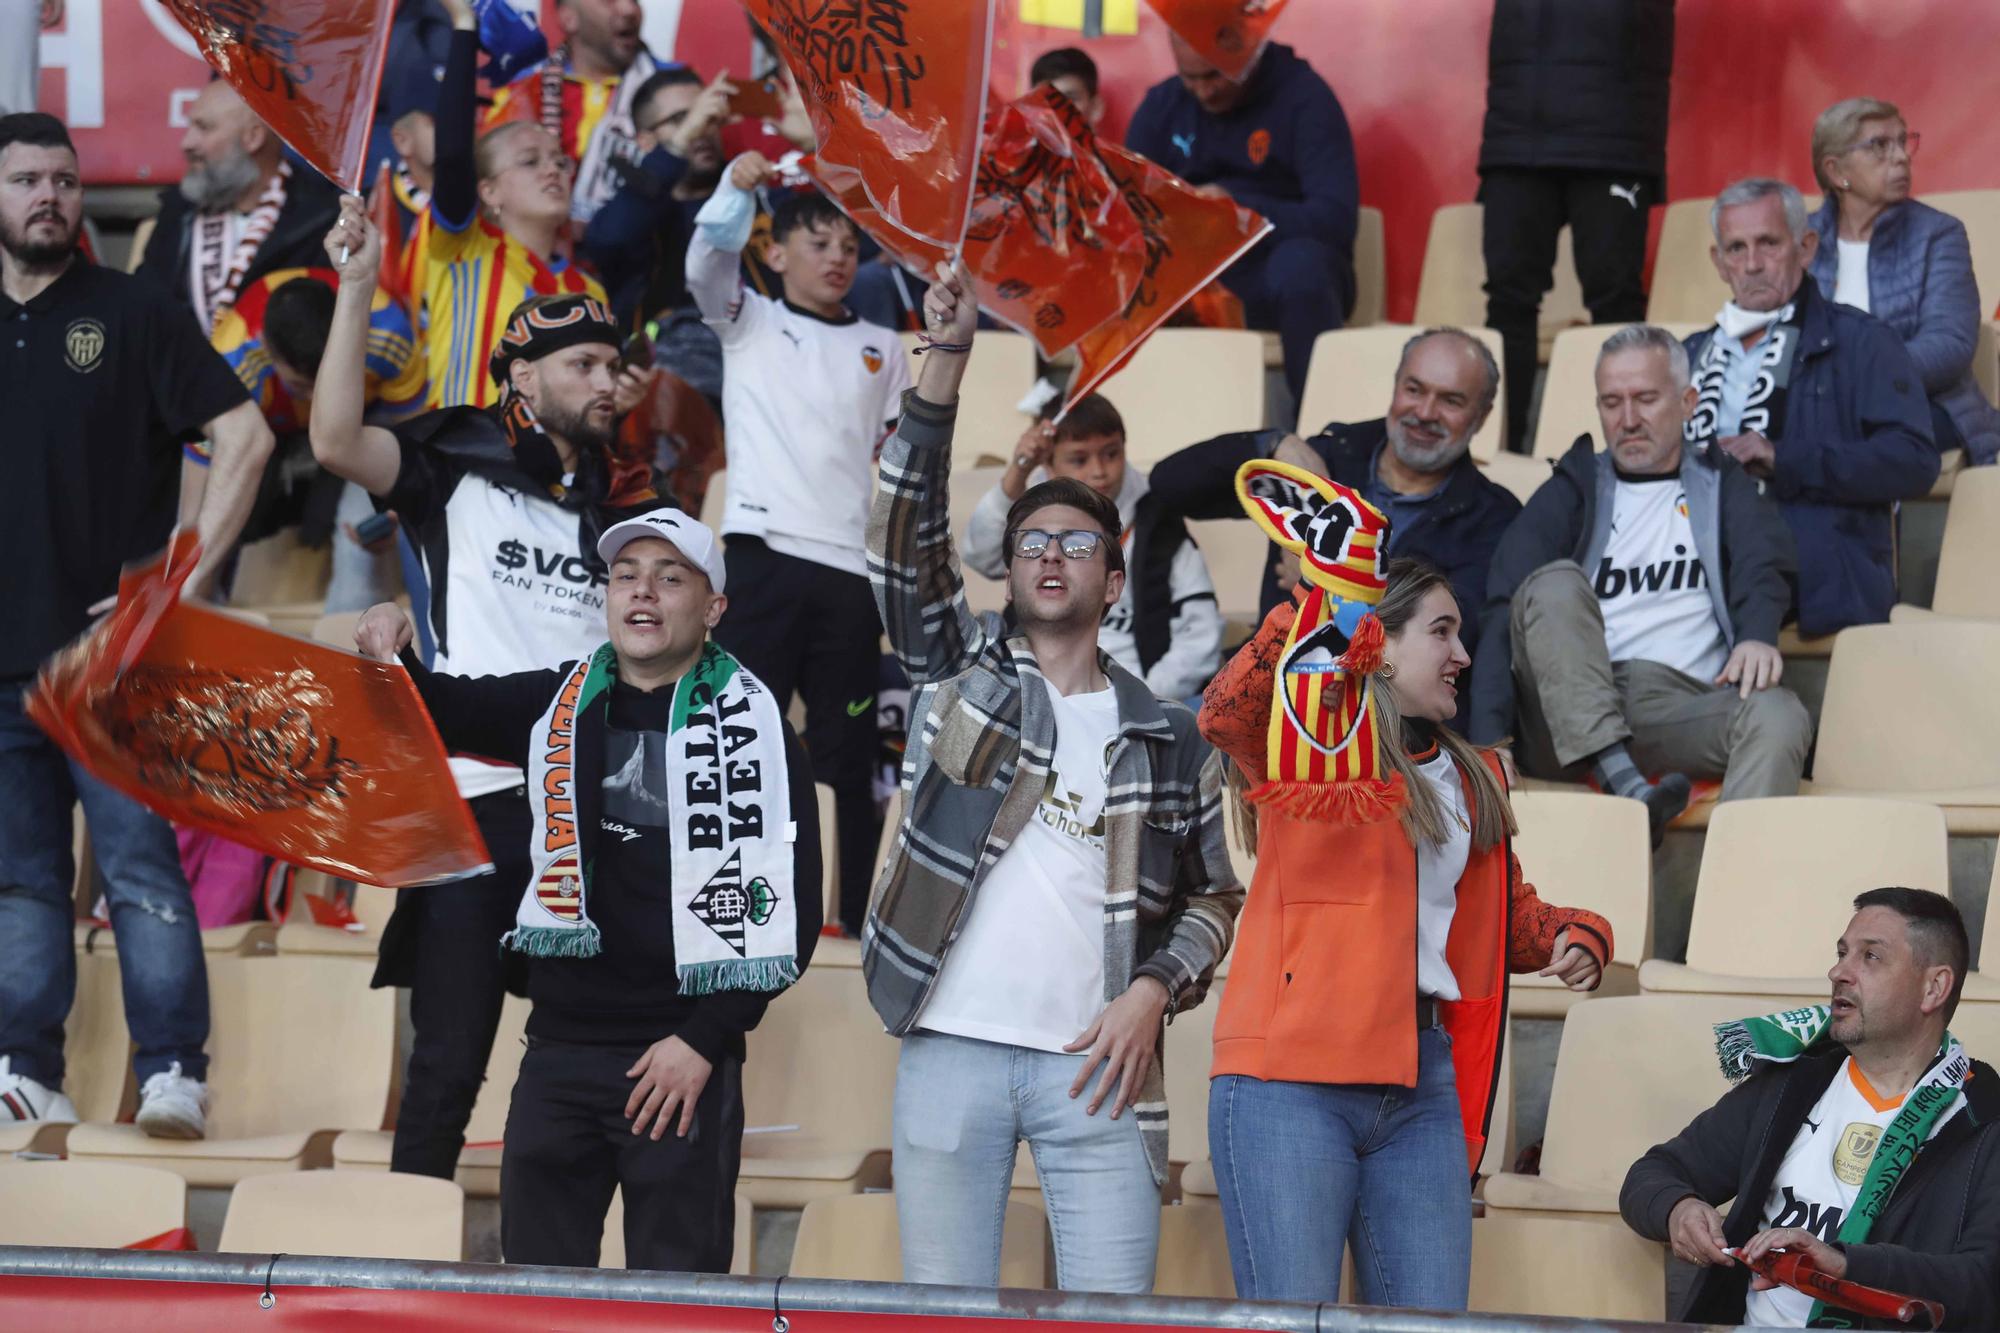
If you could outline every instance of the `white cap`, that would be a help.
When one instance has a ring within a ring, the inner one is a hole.
[[[691,515],[671,508],[660,508],[615,524],[602,534],[597,545],[597,553],[608,567],[629,542],[642,538],[659,538],[672,544],[684,558],[707,575],[713,591],[719,595],[724,591],[725,571],[722,545],[711,529]]]

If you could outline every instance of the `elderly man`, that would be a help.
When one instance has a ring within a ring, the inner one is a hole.
[[[1232,488],[1236,469],[1247,460],[1274,455],[1355,489],[1391,518],[1391,555],[1421,558],[1447,571],[1464,620],[1460,635],[1468,651],[1477,650],[1488,565],[1503,533],[1522,507],[1512,494],[1482,474],[1469,455],[1470,443],[1495,405],[1501,370],[1483,343],[1463,330],[1444,328],[1421,331],[1404,346],[1385,418],[1351,424],[1332,423],[1309,440],[1272,431],[1229,434],[1185,449],[1160,462],[1151,472],[1151,492],[1163,510],[1190,519],[1244,518]],[[1266,614],[1286,594],[1275,575],[1266,576],[1259,615]]]
[[[1627,1173],[1619,1209],[1634,1232],[1670,1243],[1675,1256],[1700,1268],[1672,1319],[1691,1323],[1799,1327],[1896,1327],[1828,1309],[1808,1294],[1753,1275],[1747,1266],[1778,1251],[1800,1254],[1829,1276],[1942,1303],[1947,1330],[2000,1327],[2000,1075],[1968,1054],[1948,1029],[1965,981],[1969,951],[1965,924],[1949,898],[1922,889],[1878,888],[1856,897],[1854,915],[1837,945],[1828,1004],[1718,1026],[1718,1049],[1726,1074],[1743,1081],[1675,1138],[1648,1151]],[[1716,1205],[1735,1200],[1725,1221]]]
[[[1796,539],[1800,576],[1796,611],[1801,632],[1827,635],[1849,625],[1885,621],[1895,599],[1895,502],[1926,495],[1940,467],[1923,380],[1896,332],[1870,315],[1822,298],[1808,271],[1818,243],[1798,190],[1780,181],[1749,178],[1722,191],[1711,210],[1714,264],[1733,292],[1714,325],[1687,340],[1698,398],[1685,429],[1689,444],[1710,438],[1773,493]]]
[[[1268,43],[1242,81],[1229,80],[1176,34],[1171,39],[1176,75],[1153,87],[1134,114],[1125,139],[1128,146],[1209,193],[1225,195],[1269,219],[1274,233],[1224,273],[1221,281],[1243,302],[1249,325],[1281,334],[1286,378],[1295,402],[1300,400],[1314,342],[1322,331],[1342,326],[1356,294],[1353,255],[1358,219],[1358,181],[1354,147],[1342,106],[1326,82],[1287,45]]]
[[[532,870],[505,887],[517,913],[503,944],[528,957],[529,1043],[510,1105],[502,1170],[502,1251],[507,1262],[594,1267],[613,1190],[623,1189],[629,1267],[724,1273],[732,1261],[733,1201],[744,1121],[741,1080],[746,1035],[810,960],[821,922],[817,809],[806,755],[769,690],[708,636],[727,603],[721,543],[705,525],[664,508],[611,526],[593,552],[610,568],[606,642],[562,667],[475,678],[428,673],[410,650],[412,625],[394,603],[372,607],[357,626],[357,646],[368,656],[405,663],[447,746],[533,772],[534,819],[520,833]]]
[[[212,332],[218,317],[252,283],[273,270],[312,267],[318,262],[322,238],[339,213],[339,193],[313,170],[297,168],[283,157],[283,143],[228,84],[218,80],[208,83],[190,105],[182,150],[188,169],[179,185],[162,191],[160,212],[138,273],[190,305],[204,333]]]
[[[1610,449],[1599,455],[1582,435],[1501,539],[1488,579],[1485,650],[1474,662],[1469,735],[1476,743],[1502,745],[1514,733],[1518,701],[1521,768],[1540,777],[1574,776],[1587,768],[1607,793],[1641,799],[1649,807],[1655,839],[1688,802],[1692,778],[1722,778],[1722,800],[1795,794],[1811,736],[1810,718],[1795,696],[1778,686],[1783,664],[1774,642],[1791,593],[1795,564],[1787,526],[1752,477],[1720,448],[1684,449],[1682,427],[1695,399],[1684,348],[1662,328],[1638,324],[1614,334],[1601,348],[1595,374],[1600,424]]]

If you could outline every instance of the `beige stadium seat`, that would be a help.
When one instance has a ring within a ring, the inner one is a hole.
[[[206,956],[228,955],[259,956],[274,953],[277,926],[267,921],[251,921],[201,930],[203,951]],[[78,948],[84,952],[115,958],[118,952],[115,931],[108,927],[92,921],[78,923],[75,934]]]
[[[1166,328],[1152,334],[1124,367],[1098,388],[1115,405],[1125,422],[1128,461],[1145,468],[1185,447],[1228,432],[1262,429],[1265,423],[1264,335],[1255,331],[1232,329]]]
[[[1166,1029],[1164,1058],[1165,1088],[1169,1112],[1169,1161],[1184,1164],[1209,1157],[1208,1137],[1209,1077],[1213,1059],[1214,1028],[1226,985],[1217,978],[1199,1006],[1175,1016]]]
[[[1221,1206],[1212,1200],[1199,1199],[1162,1207],[1154,1296],[1232,1300],[1236,1297]]]
[[[739,1193],[734,1196],[734,1240],[730,1273],[739,1276],[748,1276],[753,1272],[754,1230],[754,1210],[749,1200]],[[600,1247],[599,1267],[603,1269],[625,1269],[627,1257],[623,1228],[624,1214],[622,1191],[615,1191],[606,1217]]]
[[[982,331],[977,334],[961,388],[952,448],[954,471],[979,465],[983,459],[1003,464],[1032,420],[1018,406],[1037,382],[1035,346],[1025,335],[1006,331]],[[909,358],[912,385],[920,378],[924,358],[915,354],[920,335],[904,331],[900,336]]]
[[[1962,1000],[2000,1003],[2000,856],[1996,856],[1993,873],[1985,902],[1983,927],[1977,949],[1977,965],[1966,978]]]
[[[121,978],[116,957],[108,951],[86,952],[82,946],[83,927],[79,927],[76,991],[65,1029],[65,1076],[63,1088],[84,1121],[112,1121],[118,1119],[132,1090],[130,1079],[131,1042],[126,1027]],[[0,1159],[14,1152],[60,1153],[74,1126],[68,1124],[29,1123],[0,1125]]]
[[[12,1161],[0,1158],[0,1239],[0,1244],[113,1249],[128,1247],[187,1225],[187,1185],[177,1174],[153,1168],[121,1164],[62,1161]]]
[[[1514,1102],[1515,1092],[1512,1067],[1513,1040],[1511,1026],[1502,1045],[1500,1063],[1494,1087],[1494,1098],[1487,1125],[1487,1141],[1475,1175],[1482,1179],[1511,1169],[1516,1152]]]
[[[1489,1216],[1499,1213],[1616,1213],[1618,1192],[1629,1166],[1648,1149],[1680,1132],[1694,1116],[1714,1103],[1726,1089],[1714,1052],[1713,1024],[1772,1010],[1768,998],[1718,995],[1642,995],[1612,998],[1577,1007],[1565,1020],[1550,1097],[1539,1175],[1496,1174],[1485,1181],[1483,1196]]]
[[[1928,619],[1935,616],[2000,620],[2000,547],[2000,468],[1983,467],[1966,470],[1957,477],[1947,512],[1932,603],[1929,609],[1900,605],[1891,610],[1892,622]]]
[[[1667,205],[1662,217],[1657,251],[1648,298],[1647,320],[1654,323],[1693,323],[1701,327],[1709,326],[1732,292],[1717,273],[1709,252],[1714,244],[1709,218],[1713,198],[1680,199]]]
[[[835,791],[829,784],[815,782],[819,828],[820,853],[822,861],[822,898],[824,922],[837,922],[839,918],[839,846]]]
[[[1299,414],[1300,432],[1315,433],[1329,423],[1365,421],[1381,417],[1390,405],[1396,371],[1404,344],[1421,330],[1418,326],[1385,324],[1369,328],[1335,330],[1322,334],[1316,341]],[[1503,380],[1493,411],[1470,445],[1473,456],[1483,463],[1503,450],[1508,387]],[[1500,336],[1490,329],[1469,327],[1466,331],[1478,337],[1498,360],[1501,354]]]
[[[1474,1219],[1469,1310],[1476,1314],[1512,1314],[1587,1319],[1656,1322],[1664,1320],[1666,1246],[1639,1238],[1618,1219],[1554,1218],[1501,1215]]]
[[[359,611],[329,613],[321,616],[312,629],[311,637],[316,642],[338,648],[344,651],[355,652],[355,630],[363,613]]]
[[[701,521],[719,535],[727,498],[727,468],[716,470],[711,477],[703,498],[700,516]]]
[[[231,604],[265,611],[280,610],[290,614],[302,605],[322,606],[331,574],[331,546],[312,549],[301,544],[295,530],[286,530],[240,548],[230,594]],[[308,632],[318,622],[321,612],[315,608],[302,632]]]
[[[1442,206],[1432,216],[1415,308],[1415,322],[1423,327],[1452,326],[1471,329],[1486,323],[1485,271],[1483,253],[1483,207],[1478,203]],[[1543,295],[1538,322],[1541,358],[1546,361],[1551,340],[1563,329],[1590,321],[1575,268],[1571,229],[1565,225],[1559,233],[1551,289]]]
[[[276,1253],[422,1261],[455,1262],[464,1260],[464,1192],[454,1183],[420,1175],[316,1170],[248,1177],[234,1186],[218,1244],[219,1252],[243,1254]]]
[[[816,961],[795,985],[772,1001],[760,1025],[749,1034],[744,1074],[746,1133],[738,1189],[758,1207],[797,1208],[818,1197],[854,1193],[888,1184],[892,1104],[899,1048],[868,1003],[859,968],[822,965]]]
[[[1386,308],[1386,250],[1384,218],[1380,209],[1362,205],[1358,210],[1354,260],[1357,293],[1346,321],[1346,327],[1363,327],[1383,322]]]
[[[1852,914],[1852,898],[1868,889],[1893,885],[1948,891],[1946,822],[1936,807],[1916,802],[1817,796],[1738,801],[1717,805],[1710,819],[1695,895],[1685,965],[1657,959],[1641,963],[1638,982],[1645,992],[1716,992],[1825,1000],[1835,943]]]
[[[1919,201],[1957,217],[1966,227],[1974,276],[1979,286],[1981,316],[1991,316],[2000,302],[2000,189],[1981,189],[1924,194]]]
[[[1828,674],[1810,790],[1817,795],[1877,795],[1932,803],[1942,808],[1951,833],[1989,836],[2000,832],[2000,694],[1993,690],[1989,674],[2000,655],[2000,622],[1935,618],[1927,621],[1854,627],[1838,634]]]
[[[482,1083],[465,1133],[466,1143],[460,1154],[454,1179],[467,1195],[475,1197],[498,1197],[503,1139],[512,1093],[524,1052],[525,1028],[530,1006],[524,997],[506,997]],[[388,1172],[392,1160],[393,1130],[349,1130],[338,1135],[331,1148],[335,1169]]]
[[[1187,527],[1204,560],[1216,592],[1218,606],[1225,619],[1253,632],[1259,623],[1258,608],[1264,574],[1275,557],[1272,544],[1261,529],[1247,518],[1188,521]]]
[[[1560,1017],[1582,999],[1635,993],[1639,960],[1649,955],[1652,912],[1650,839],[1645,808],[1640,802],[1605,795],[1520,791],[1511,800],[1521,830],[1513,843],[1524,874],[1544,902],[1594,910],[1611,921],[1616,954],[1598,990],[1586,996],[1569,990],[1554,980],[1529,973],[1511,977],[1512,1012],[1515,1017]]]
[[[1484,475],[1513,494],[1524,505],[1539,488],[1549,480],[1554,473],[1548,461],[1504,451],[1492,458],[1478,461],[1479,468]]]
[[[1595,369],[1599,348],[1614,333],[1630,325],[1589,325],[1565,330],[1556,336],[1546,375],[1533,444],[1534,457],[1554,460],[1566,454],[1580,434],[1589,434],[1599,452],[1604,448],[1596,405]],[[1669,332],[1683,340],[1701,326],[1691,324],[1664,325]]]
[[[900,1283],[902,1272],[896,1200],[892,1194],[873,1193],[815,1200],[804,1205],[788,1274],[793,1277]],[[1040,1208],[1010,1201],[1005,1208],[999,1285],[1013,1289],[1041,1289],[1048,1286],[1048,1223]]]
[[[226,1187],[254,1174],[296,1171],[329,1163],[331,1140],[340,1129],[381,1127],[387,1109],[395,1044],[395,991],[369,989],[372,959],[338,955],[282,954],[270,958],[209,957],[211,1008],[208,1138],[198,1141],[153,1140],[131,1124],[85,1123],[71,1131],[67,1149],[74,1159],[121,1161],[175,1170],[195,1186]]]

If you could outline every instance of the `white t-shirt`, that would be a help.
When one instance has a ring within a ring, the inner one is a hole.
[[[1851,241],[1837,240],[1838,264],[1834,301],[1866,312],[1870,311],[1870,290],[1868,268],[1869,241]]]
[[[850,316],[838,323],[742,288],[736,254],[717,251],[697,232],[689,247],[688,278],[707,323],[716,330],[724,350],[724,411],[729,479],[721,532],[762,538],[773,550],[866,577],[865,533],[872,495],[874,459],[901,409],[902,393],[911,387],[907,358],[896,332]]]
[[[1759,1216],[1758,1231],[1779,1227],[1802,1227],[1831,1244],[1858,1193],[1884,1129],[1901,1109],[1903,1098],[1883,1102],[1850,1058],[1843,1065],[1802,1125],[1779,1168]],[[1804,1327],[1814,1298],[1783,1286],[1748,1293],[1744,1323],[1755,1326]],[[1961,1096],[1937,1123],[1942,1124],[1965,1105]]]
[[[982,882],[918,1021],[920,1029],[1056,1053],[1085,1032],[1105,1007],[1104,910],[1106,894],[1105,805],[1109,754],[1120,728],[1113,689],[1065,697],[1049,688],[1057,725],[1053,764],[1034,816]]]
[[[1612,529],[1606,552],[1592,578],[1603,616],[1609,658],[1613,661],[1644,660],[1663,664],[1703,681],[1712,681],[1727,661],[1728,650],[1694,540],[1685,492],[1677,475],[1633,480],[1620,477],[1616,485]]]
[[[1438,796],[1447,816],[1448,834],[1444,843],[1418,845],[1417,987],[1419,994],[1450,1000],[1459,1000],[1461,992],[1446,957],[1446,947],[1455,912],[1457,888],[1467,863],[1471,842],[1470,826],[1462,780],[1453,759],[1442,749],[1417,767],[1420,774]]]

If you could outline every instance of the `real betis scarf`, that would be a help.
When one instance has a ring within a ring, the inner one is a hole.
[[[1918,1153],[1942,1125],[1961,1097],[1970,1062],[1959,1041],[1947,1031],[1936,1060],[1905,1098],[1897,1115],[1883,1131],[1852,1206],[1845,1215],[1835,1239],[1844,1245],[1864,1242]],[[1756,1062],[1791,1063],[1830,1038],[1826,1035],[1832,1018],[1829,1006],[1811,1006],[1762,1017],[1754,1017],[1716,1025],[1717,1053],[1723,1074],[1734,1083],[1749,1075]],[[1849,1327],[1845,1322],[1819,1324],[1826,1305],[1816,1300],[1806,1326]]]
[[[798,980],[792,820],[781,714],[768,689],[727,652],[711,642],[694,668],[675,684],[667,742],[665,784],[671,832],[673,937],[680,989],[691,996],[727,989],[776,991]],[[586,728],[605,729],[617,662],[607,643],[569,673],[537,728],[528,771],[528,793],[534,813],[531,852],[534,875],[517,910],[516,927],[503,942],[518,951],[538,957],[593,957],[602,951],[601,933],[587,912],[591,868],[578,827],[576,743]],[[604,781],[600,773],[582,775],[582,781]]]
[[[1385,769],[1372,675],[1382,667],[1383,629],[1372,610],[1385,591],[1389,520],[1353,490],[1277,460],[1251,460],[1239,469],[1235,483],[1242,507],[1278,545],[1298,555],[1306,589],[1278,664],[1267,744],[1267,780],[1248,794],[1251,801],[1275,806],[1299,818],[1348,825],[1371,823],[1393,816],[1406,798],[1400,778]]]
[[[1803,308],[1806,297],[1784,307],[1763,338],[1746,353],[1755,363],[1755,376],[1735,433],[1755,431],[1774,441],[1782,437],[1789,384],[1803,338]],[[1698,402],[1684,424],[1684,440],[1691,445],[1702,445],[1719,435],[1722,398],[1731,353],[1722,344],[1736,340],[1727,330],[1734,325],[1725,318],[1718,321],[1691,372]],[[1733,302],[1723,310],[1725,317],[1733,307]]]

